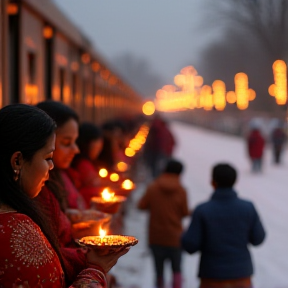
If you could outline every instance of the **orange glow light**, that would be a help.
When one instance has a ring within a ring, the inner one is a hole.
[[[48,26],[45,26],[43,29],[43,37],[47,39],[51,39],[52,38],[54,33],[53,34],[53,30],[52,27]]]
[[[125,155],[128,157],[133,157],[135,155],[135,151],[131,148],[129,148],[129,147],[125,149]]]
[[[93,62],[92,65],[92,69],[94,72],[98,72],[100,69],[100,64],[97,62]]]
[[[117,168],[120,172],[124,172],[127,171],[128,167],[128,165],[124,162],[120,162],[117,164]]]
[[[236,103],[237,98],[235,92],[233,91],[228,91],[226,95],[226,99],[228,103],[232,104]]]
[[[112,173],[110,176],[110,180],[113,182],[117,182],[119,179],[119,175],[116,173]]]
[[[253,89],[249,88],[251,89],[248,89],[249,101],[253,101],[256,97],[256,93]]]
[[[219,111],[225,110],[224,109],[226,105],[226,96],[225,98],[226,92],[226,86],[224,82],[220,80],[216,80],[212,83],[213,91],[213,95],[215,108]]]
[[[105,188],[101,194],[102,199],[107,202],[113,201],[114,199],[115,193],[113,192],[109,192],[109,189],[107,188]]]
[[[103,178],[107,177],[108,176],[108,172],[105,168],[101,168],[99,171],[99,176]]]
[[[268,89],[268,92],[270,96],[274,97],[275,96],[275,92],[276,86],[275,84],[271,84]]]
[[[71,69],[74,71],[78,71],[79,67],[79,63],[75,61],[73,61],[70,65]]]
[[[128,179],[124,180],[121,186],[122,188],[126,190],[130,190],[132,189],[134,185],[132,181]]]
[[[277,104],[281,105],[285,105],[287,100],[287,68],[286,63],[282,60],[276,60],[273,64],[272,68],[273,68],[274,79],[275,85],[275,96]]]
[[[84,53],[83,55],[82,53],[81,59],[84,64],[88,64],[90,61],[90,55],[88,53]]]
[[[155,106],[153,102],[152,101],[148,101],[145,103],[144,104],[142,108],[143,113],[148,116],[153,115],[155,111]]]
[[[248,89],[249,91],[248,81],[248,77],[246,73],[240,72],[241,73],[237,73],[234,78],[235,84],[235,91],[237,99],[237,106],[240,110],[244,110],[248,108],[249,102],[249,96]]]
[[[14,15],[18,14],[18,5],[14,3],[9,3],[7,6],[7,11],[8,15]]]

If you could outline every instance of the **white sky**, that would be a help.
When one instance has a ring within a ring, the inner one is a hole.
[[[206,29],[202,27],[207,23],[207,15],[205,12],[208,8],[206,0],[183,0],[179,1],[175,0],[108,0],[54,0],[63,11],[93,42],[96,48],[108,61],[125,52],[130,52],[138,58],[142,58],[147,59],[155,72],[162,75],[167,84],[172,84],[173,77],[179,72],[182,67],[189,65],[195,65],[200,56],[201,48],[209,42],[217,30],[217,28]]]

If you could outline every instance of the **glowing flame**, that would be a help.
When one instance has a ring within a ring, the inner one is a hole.
[[[135,155],[135,151],[131,148],[129,147],[125,149],[125,155],[128,157],[133,157]]]
[[[127,190],[131,190],[133,187],[133,182],[131,180],[127,179],[123,181],[122,185],[121,185],[123,189]]]
[[[108,171],[104,168],[103,168],[99,170],[99,176],[103,178],[107,177],[108,173]]]
[[[109,192],[109,189],[107,188],[105,188],[101,194],[103,200],[108,202],[112,200],[113,200],[113,199],[115,195],[115,193],[113,192]]]
[[[125,172],[128,168],[128,165],[124,162],[119,162],[117,165],[117,169],[121,172]]]
[[[116,173],[112,173],[110,176],[110,180],[113,182],[117,182],[119,179],[119,175]]]
[[[99,234],[102,239],[106,234],[106,230],[102,229],[100,225],[99,232]]]

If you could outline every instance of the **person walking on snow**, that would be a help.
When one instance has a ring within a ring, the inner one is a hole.
[[[233,188],[237,175],[236,170],[228,164],[222,163],[213,167],[212,174],[212,185],[215,189],[210,200],[199,205],[194,210],[189,228],[182,236],[181,241],[183,249],[192,254],[196,252],[200,252],[201,256],[198,275],[200,279],[200,284],[199,288],[252,288],[251,277],[253,273],[253,269],[251,257],[248,247],[249,244],[258,245],[264,241],[265,235],[264,229],[257,212],[252,202],[240,199]]]
[[[182,226],[182,220],[185,216],[189,215],[186,192],[180,182],[180,175],[183,169],[183,165],[179,161],[173,160],[169,160],[162,174],[149,185],[145,193],[138,203],[138,208],[142,210],[147,210],[150,212],[149,227],[149,245],[153,255],[156,273],[156,288],[164,288],[164,262],[167,258],[171,263],[173,275],[173,288],[181,288],[182,279],[181,274],[181,252],[180,238],[183,231]]]

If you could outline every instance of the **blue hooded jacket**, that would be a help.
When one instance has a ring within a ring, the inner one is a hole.
[[[231,188],[222,188],[215,190],[210,200],[196,207],[192,216],[192,220],[188,229],[182,236],[181,243],[184,250],[191,254],[199,251],[201,254],[198,277],[203,278],[225,280],[242,278],[251,276],[253,272],[252,260],[248,248],[248,244],[257,245],[262,243],[265,237],[265,232],[257,212],[252,202],[243,200],[238,198],[236,192]]]

